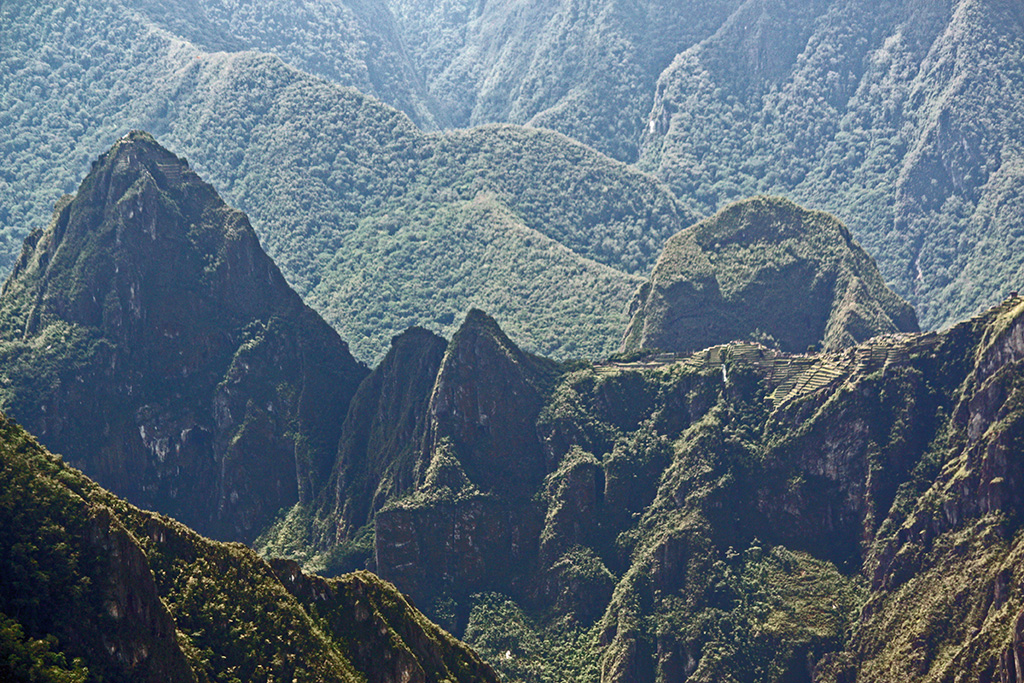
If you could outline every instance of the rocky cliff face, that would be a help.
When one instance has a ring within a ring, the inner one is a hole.
[[[758,344],[732,343],[685,356],[567,368],[534,399],[515,352],[489,333],[491,322],[478,314],[450,344],[433,389],[422,474],[414,490],[385,506],[375,517],[375,566],[515,680],[532,680],[543,667],[554,667],[568,679],[616,681],[734,680],[920,680],[954,670],[989,680],[1016,676],[1016,620],[1024,605],[1016,576],[1019,462],[1021,415],[1018,409],[1024,302],[1015,299],[944,333],[885,335],[831,353],[792,356]],[[518,429],[516,452],[530,459],[505,459],[511,436],[489,442],[485,426],[507,435]],[[477,477],[478,467],[490,461],[506,486]],[[507,463],[517,463],[518,473],[501,472]]]
[[[266,563],[242,545],[211,542],[168,518],[139,510],[107,492],[45,451],[16,424],[0,417],[0,622],[5,627],[0,644],[0,675],[6,680],[22,680],[11,667],[20,653],[11,633],[22,632],[38,664],[49,650],[53,678],[32,677],[28,680],[188,681],[241,680],[281,681],[310,680],[431,683],[497,681],[495,673],[466,647],[429,622],[390,585],[365,572],[330,580],[303,574],[293,561]]]
[[[915,312],[886,286],[873,260],[854,242],[845,226],[825,213],[807,211],[783,199],[760,197],[731,205],[714,216],[672,237],[666,245],[649,281],[638,292],[631,306],[632,319],[623,342],[623,350],[658,349],[675,352],[688,352],[737,339],[754,339],[790,352],[802,352],[810,346],[834,351],[882,333],[917,331]]]
[[[391,348],[382,362],[359,386],[345,420],[337,457],[329,484],[318,505],[317,515],[325,520],[326,528],[317,545],[328,545],[349,539],[360,528],[371,523],[375,513],[388,502],[413,491],[422,480],[426,468],[422,456],[422,445],[427,429],[428,405],[447,345],[444,339],[421,328],[412,328],[393,339]]]
[[[444,353],[425,410],[426,429],[423,436],[415,490],[407,497],[382,509],[375,518],[374,567],[383,577],[400,583],[420,604],[435,606],[438,600],[455,600],[463,605],[470,592],[498,586],[508,589],[518,567],[533,566],[537,550],[532,540],[538,531],[540,511],[529,498],[544,476],[544,457],[534,425],[555,373],[555,363],[527,355],[511,342],[494,320],[479,310],[471,310]],[[465,620],[464,610],[460,616],[448,615],[446,625],[453,628]],[[437,567],[437,572],[421,572],[423,566]]]
[[[3,406],[55,450],[114,491],[139,504],[163,511],[217,537],[250,540],[280,508],[311,497],[329,475],[345,409],[366,368],[354,361],[337,334],[299,300],[264,253],[244,214],[227,207],[181,160],[159,147],[148,135],[133,132],[98,160],[76,196],[60,204],[50,227],[32,234],[0,298],[0,332],[3,336]]]
[[[543,405],[544,395],[553,378],[556,366],[553,362],[524,353],[503,333],[494,320],[481,311],[473,309],[468,313],[464,322],[449,344],[435,383],[428,408],[429,425],[424,445],[428,461],[445,440],[450,443],[469,480],[482,491],[514,496],[529,495],[543,476],[545,466],[536,432],[530,428]]]

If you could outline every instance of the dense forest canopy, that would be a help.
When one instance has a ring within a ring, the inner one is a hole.
[[[10,161],[0,172],[0,265],[12,263],[24,234],[40,223],[60,193],[71,191],[92,158],[130,128],[143,128],[192,161],[229,199],[252,215],[258,231],[294,286],[349,339],[361,358],[380,358],[389,336],[414,323],[448,334],[455,330],[427,313],[432,306],[443,322],[472,306],[521,311],[504,320],[534,350],[562,355],[607,353],[614,345],[607,331],[622,323],[630,284],[586,283],[604,277],[585,263],[567,264],[550,281],[562,280],[576,267],[587,273],[578,286],[606,310],[568,308],[598,329],[590,342],[577,330],[571,348],[543,338],[536,303],[517,297],[467,295],[488,280],[479,272],[454,290],[426,274],[401,271],[410,251],[445,254],[430,235],[444,229],[447,202],[477,199],[466,190],[448,198],[420,190],[481,169],[480,159],[453,175],[430,169],[460,163],[453,139],[474,155],[489,136],[480,130],[424,143],[421,131],[501,122],[553,129],[648,172],[669,185],[683,208],[674,231],[651,226],[582,233],[567,244],[545,226],[576,205],[579,183],[603,191],[585,172],[576,179],[543,180],[562,199],[511,203],[522,224],[626,274],[644,276],[666,236],[734,200],[759,193],[779,194],[837,215],[876,259],[886,280],[918,310],[923,327],[942,327],[998,299],[1021,276],[1020,215],[1024,20],[1015,2],[798,0],[764,3],[712,0],[574,3],[461,1],[440,5],[405,0],[236,6],[217,0],[131,3],[18,2],[1,7],[0,71],[5,97],[0,113],[0,147]],[[348,280],[341,252],[385,260],[389,283],[411,279],[386,310],[365,299],[349,307],[331,302],[327,291],[362,292],[364,283]],[[404,112],[410,119],[318,84],[245,50],[274,54],[295,68],[380,99]],[[491,178],[517,166],[521,139],[487,151]],[[384,252],[354,233],[391,222],[407,227]],[[637,252],[625,261],[601,255],[616,248]],[[538,252],[520,243],[513,250],[532,262]],[[498,213],[484,230],[507,234]],[[465,263],[484,256],[470,243]],[[475,189],[508,198],[490,183]],[[427,289],[445,293],[430,301],[422,296]]]

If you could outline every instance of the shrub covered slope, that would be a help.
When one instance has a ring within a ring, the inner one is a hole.
[[[130,127],[151,130],[175,151],[186,155],[235,204],[247,211],[288,278],[347,337],[372,337],[358,357],[379,360],[391,335],[415,323],[449,334],[467,305],[517,311],[506,323],[531,350],[572,356],[575,351],[539,338],[546,323],[535,318],[551,301],[477,293],[486,282],[512,283],[524,271],[489,278],[475,268],[465,287],[437,281],[426,272],[407,272],[413,256],[444,257],[436,235],[452,221],[425,218],[442,207],[423,199],[472,201],[476,194],[433,194],[431,182],[406,184],[407,167],[428,156],[463,177],[462,155],[477,153],[488,134],[477,132],[450,158],[409,139],[408,123],[333,88],[296,87],[308,80],[247,50],[271,53],[293,67],[381,98],[424,128],[509,122],[553,129],[647,171],[669,184],[691,217],[710,215],[729,202],[759,193],[784,195],[815,209],[834,212],[877,259],[883,276],[918,310],[924,327],[941,328],[1001,298],[1020,276],[1021,156],[1024,25],[1019,4],[1004,0],[794,0],[763,2],[731,0],[556,2],[425,2],[406,0],[242,5],[215,0],[133,3],[11,0],[0,9],[0,82],[6,95],[0,113],[0,146],[9,160],[0,174],[0,263],[13,261],[18,245],[60,187],[70,192],[87,163]],[[497,192],[526,227],[552,237],[544,227],[585,190],[600,195],[604,182],[584,170],[535,180],[557,190],[541,203],[510,198],[490,182],[473,189]],[[642,275],[668,233],[642,220],[613,220],[609,232],[578,225],[587,257],[649,239],[626,263],[626,273]],[[345,304],[371,283],[350,276],[362,256],[387,262],[384,272],[411,285],[388,293],[396,305]],[[489,218],[455,227],[470,259],[485,255],[479,240],[496,239]],[[518,167],[517,153],[507,143],[476,156],[498,173]],[[607,327],[616,322],[577,303],[564,317]],[[537,242],[521,235],[505,248],[535,263]],[[586,344],[581,332],[572,336],[586,354],[610,350],[615,341]],[[436,322],[429,311],[451,298],[458,302]],[[588,269],[568,255],[559,275]],[[596,300],[622,302],[606,282]],[[597,292],[587,271],[578,289]],[[335,302],[319,284],[346,294]],[[431,267],[458,265],[433,258]]]
[[[169,518],[145,512],[118,499],[40,447],[34,439],[7,418],[0,418],[0,677],[6,681],[50,681],[64,683],[94,681],[282,681],[342,681],[384,683],[400,680],[426,683],[498,681],[492,670],[467,648],[426,620],[393,586],[364,571],[329,580],[302,574],[295,562],[265,562],[242,545],[211,542]]]

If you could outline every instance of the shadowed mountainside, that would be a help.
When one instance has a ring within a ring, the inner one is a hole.
[[[0,297],[2,406],[69,461],[132,502],[164,512],[213,536],[251,541],[281,507],[309,499],[327,481],[348,402],[368,370],[352,358],[338,334],[299,299],[263,251],[244,214],[225,205],[210,186],[145,133],[131,133],[98,160],[74,197],[61,202],[48,229],[34,231]]]

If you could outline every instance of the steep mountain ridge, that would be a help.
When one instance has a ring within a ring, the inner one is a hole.
[[[633,316],[622,343],[624,352],[653,349],[669,352],[689,352],[737,339],[755,339],[792,353],[812,347],[832,352],[880,334],[919,331],[914,310],[886,287],[872,259],[853,240],[846,227],[828,214],[808,211],[782,198],[759,197],[735,203],[668,240],[649,280],[638,292],[631,307]]]
[[[515,537],[540,522],[536,505],[530,500],[545,475],[544,453],[536,431],[530,429],[558,372],[557,363],[522,352],[489,315],[472,308],[449,343],[416,327],[394,338],[389,355],[359,387],[344,425],[336,464],[330,483],[312,506],[298,505],[256,541],[263,554],[289,554],[303,559],[308,566],[334,571],[368,565],[391,580],[404,576],[404,589],[420,604],[430,604],[451,591],[462,597],[510,573],[501,558],[509,553],[523,562],[532,562],[529,543],[517,550]],[[448,534],[450,542],[466,550],[466,558],[445,557],[443,577],[421,570],[443,556],[437,542],[437,533]],[[385,546],[372,540],[400,533],[406,540]],[[418,519],[406,509],[430,508],[429,519]],[[454,615],[447,615],[442,625],[455,628]]]
[[[1010,666],[1015,613],[1024,608],[1024,593],[1012,568],[1018,525],[1013,488],[1017,480],[1019,355],[1024,324],[1024,302],[1018,298],[943,333],[884,335],[834,352],[794,356],[745,341],[635,362],[563,366],[534,406],[525,391],[487,388],[514,385],[515,367],[496,360],[518,356],[483,314],[470,314],[463,330],[489,331],[483,354],[467,334],[449,344],[446,357],[489,370],[451,388],[460,408],[444,413],[470,439],[437,439],[415,487],[395,496],[375,513],[371,565],[515,680],[539,681],[557,670],[556,680],[664,681],[675,680],[923,680],[941,670],[996,681]],[[489,443],[484,424],[504,435],[502,424],[517,425],[518,439],[537,439],[542,457],[488,489],[468,465],[476,445]],[[441,370],[429,405],[416,401],[427,421],[438,396]],[[993,590],[997,612],[984,617]]]
[[[571,2],[482,2],[463,0],[442,6],[415,0],[389,0],[395,22],[417,64],[428,91],[456,127],[501,122],[525,124],[557,130],[622,161],[635,161],[658,75],[671,63],[672,57],[713,33],[739,4],[739,0],[702,0],[686,3],[651,0],[627,3],[610,0],[583,5]]]
[[[187,41],[208,52],[241,52],[253,50],[277,55],[294,67],[376,97],[403,111],[422,128],[432,129],[446,122],[445,114],[429,99],[391,15],[384,3],[344,0],[316,3],[290,1],[285,3],[241,5],[221,0],[143,0],[124,5],[125,9],[164,30]]]
[[[158,509],[221,538],[251,540],[281,507],[308,500],[327,481],[347,403],[368,370],[353,359],[337,334],[300,300],[262,249],[244,214],[230,208],[178,158],[158,146],[149,135],[132,132],[101,157],[74,197],[62,203],[48,229],[34,232],[1,295],[3,408],[25,422],[43,441],[115,491],[140,504]]]
[[[498,681],[496,674],[473,653],[425,619],[393,587],[364,571],[330,580],[304,575],[293,561],[265,562],[241,545],[210,542],[175,521],[125,504],[43,449],[18,426],[0,417],[0,603],[4,634],[21,633],[22,648],[34,647],[32,655],[40,660],[41,645],[49,649],[51,665],[46,676],[17,669],[17,642],[0,638],[0,673],[5,680],[108,681],[321,680],[387,682]]]

